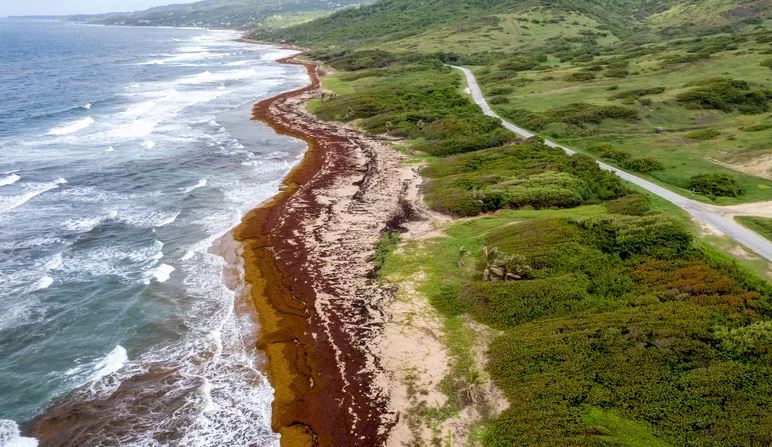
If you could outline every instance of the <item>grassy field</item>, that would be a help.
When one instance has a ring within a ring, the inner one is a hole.
[[[760,55],[766,46],[757,42],[752,33],[744,38],[730,38],[739,42],[734,50],[718,52],[699,60],[681,63],[669,62],[687,52],[693,42],[670,43],[661,49],[642,48],[645,54],[629,57],[613,52],[579,63],[573,61],[561,62],[549,59],[535,68],[512,72],[503,64],[478,67],[476,73],[495,108],[501,115],[570,146],[594,155],[591,148],[606,143],[634,158],[649,158],[661,163],[661,169],[640,173],[682,192],[690,190],[689,178],[699,174],[725,174],[733,177],[742,192],[738,197],[701,197],[722,204],[772,199],[772,160],[770,156],[772,137],[772,115],[767,111],[744,113],[739,110],[720,110],[692,107],[679,101],[680,96],[695,88],[694,83],[715,78],[729,78],[749,81],[749,90],[763,92],[772,90],[772,70],[760,64]],[[603,107],[624,107],[636,115],[633,119],[594,118],[590,113]],[[585,104],[584,116],[559,113],[574,104]],[[609,72],[613,66],[624,66],[624,75]],[[727,36],[713,36],[718,43]]]
[[[772,219],[760,217],[743,216],[739,216],[735,219],[743,225],[770,240],[772,240]]]
[[[603,34],[598,41],[602,45],[609,45],[619,41],[614,35],[602,29],[602,25],[595,20],[577,12],[557,12],[538,8],[519,13],[509,14],[498,14],[428,30],[420,34],[388,43],[388,47],[420,52],[424,53],[449,52],[464,54],[511,51],[538,47],[551,38],[563,37],[573,39],[590,33]],[[383,48],[383,43],[371,46],[371,48]]]

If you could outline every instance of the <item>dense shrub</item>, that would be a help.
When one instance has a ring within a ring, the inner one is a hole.
[[[575,82],[587,81],[590,80],[595,79],[596,76],[595,73],[588,71],[578,71],[580,72],[575,72],[565,77],[565,80]]]
[[[525,55],[521,55],[504,62],[499,65],[502,70],[509,71],[515,71],[513,72],[530,70],[540,66],[542,62],[546,61],[546,56],[542,55],[535,57]]]
[[[615,148],[611,145],[606,143],[596,144],[589,147],[589,150],[602,158],[610,160],[621,163],[629,159],[630,158],[630,154],[624,151]]]
[[[695,108],[717,109],[727,112],[738,110],[742,113],[755,114],[766,112],[768,108],[768,102],[772,96],[772,91],[764,90],[752,90],[747,82],[728,78],[716,78],[694,84],[696,87],[677,96],[678,101],[687,106]]]
[[[687,138],[701,140],[705,140],[713,138],[721,134],[719,131],[713,128],[708,128],[706,129],[702,129],[689,132],[685,135]]]
[[[460,300],[469,303],[473,316],[480,321],[497,328],[506,328],[544,316],[567,311],[577,306],[586,297],[587,281],[583,276],[568,275],[544,280],[539,279],[518,281],[485,282],[481,281],[471,283],[461,289]]]
[[[612,99],[620,99],[624,100],[628,102],[632,102],[644,96],[659,94],[665,91],[665,87],[651,87],[653,88],[636,89],[619,92],[615,94],[610,97]]]
[[[604,252],[617,254],[624,258],[639,254],[652,254],[674,256],[684,252],[688,249],[691,242],[691,233],[674,219],[659,215],[633,216],[610,215],[581,221],[580,226],[590,231],[597,244]]]
[[[497,119],[483,115],[478,107],[460,94],[457,89],[459,75],[449,68],[435,62],[404,63],[396,61],[386,68],[369,68],[364,70],[349,72],[345,76],[361,76],[358,83],[370,79],[374,80],[367,88],[335,96],[320,103],[315,112],[321,119],[349,121],[357,120],[365,130],[375,133],[387,133],[405,138],[421,140],[414,145],[415,149],[437,155],[444,155],[500,145],[515,139],[514,134],[503,128]],[[340,58],[335,61],[345,60],[348,66],[354,62]]]
[[[737,197],[743,193],[742,189],[737,185],[735,179],[731,176],[727,174],[699,174],[690,178],[688,184],[689,189],[709,196],[716,197],[722,196],[725,197]]]
[[[568,156],[562,150],[545,146],[535,143],[485,150],[456,156],[430,164],[423,173],[431,180],[424,187],[427,201],[431,207],[443,212],[459,215],[471,215],[503,208],[518,208],[528,206],[536,208],[553,208],[572,207],[589,201],[620,197],[625,192],[619,179],[609,172],[601,170],[593,160],[583,155]]]
[[[772,69],[772,58],[769,58],[764,60],[759,64],[762,66]]]
[[[665,168],[659,161],[649,158],[641,158],[637,159],[633,159],[622,161],[621,166],[626,169],[642,173],[647,173],[656,170],[661,170]]]
[[[598,124],[607,119],[634,120],[638,118],[638,111],[634,108],[612,105],[601,106],[584,103],[574,103],[564,106],[554,108],[542,113],[533,112],[525,109],[513,109],[506,111],[507,117],[524,127],[533,130],[541,130],[551,123],[564,123],[579,128],[584,128],[589,125]]]
[[[762,123],[758,124],[744,127],[741,127],[741,130],[748,132],[756,132],[766,130],[772,128],[772,123]]]
[[[713,310],[693,303],[674,302],[663,305],[620,309],[599,314],[584,314],[523,324],[507,331],[491,344],[489,369],[494,379],[509,397],[511,404],[485,434],[484,445],[499,447],[529,445],[539,446],[674,445],[728,447],[772,442],[772,431],[762,427],[768,425],[767,408],[770,402],[772,370],[768,363],[754,363],[752,353],[737,360],[727,359],[721,344],[713,341],[710,322]],[[584,423],[587,411],[594,408],[615,409],[623,426],[609,425],[615,432],[593,430]],[[625,443],[609,442],[608,439],[624,439]]]
[[[617,214],[641,216],[647,214],[650,210],[649,201],[648,196],[641,194],[629,194],[627,195],[604,203],[605,206],[610,213]]]

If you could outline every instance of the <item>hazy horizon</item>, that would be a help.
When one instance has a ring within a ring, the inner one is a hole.
[[[44,0],[32,2],[19,2],[15,0],[0,0],[0,17],[15,16],[43,15],[47,16],[54,15],[95,14],[113,12],[124,12],[141,10],[156,6],[181,3],[189,3],[193,1],[175,0],[78,0],[63,2],[59,0]]]

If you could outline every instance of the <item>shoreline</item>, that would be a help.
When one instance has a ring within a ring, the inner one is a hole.
[[[372,137],[343,124],[321,122],[304,110],[304,103],[321,94],[318,64],[296,60],[294,55],[276,62],[304,66],[311,80],[308,86],[261,101],[253,107],[253,119],[266,123],[277,133],[306,141],[308,148],[302,160],[286,175],[278,194],[247,214],[234,231],[234,238],[243,245],[245,276],[259,322],[258,346],[267,356],[267,375],[275,390],[271,427],[281,435],[281,447],[384,445],[399,417],[390,404],[389,376],[381,367],[376,345],[389,319],[385,308],[393,301],[393,288],[372,279],[370,257],[383,231],[393,230],[412,215],[412,201],[407,197],[419,180],[416,171],[403,165],[401,154]]]

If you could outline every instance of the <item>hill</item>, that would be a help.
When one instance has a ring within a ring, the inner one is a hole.
[[[307,105],[322,120],[349,122],[366,132],[388,135],[394,146],[422,167],[424,200],[433,210],[463,218],[443,227],[442,237],[421,239],[386,231],[377,250],[381,279],[395,283],[398,303],[429,302],[435,314],[421,307],[407,318],[406,327],[432,320],[430,336],[441,342],[451,357],[440,383],[422,373],[423,363],[404,366],[404,386],[413,397],[399,410],[414,445],[551,446],[709,446],[766,445],[772,443],[767,409],[772,401],[772,290],[769,286],[770,264],[714,235],[707,236],[681,210],[657,198],[645,195],[595,165],[598,158],[692,198],[721,205],[772,199],[772,23],[768,0],[542,0],[385,0],[370,6],[348,9],[304,25],[254,34],[259,39],[311,47],[307,56],[325,64],[325,95]],[[469,101],[461,75],[447,64],[471,68],[495,112],[521,126],[580,151],[574,157],[540,144],[539,137],[519,141]]]
[[[193,3],[167,5],[136,12],[73,16],[69,19],[80,22],[109,25],[154,26],[202,27],[210,28],[244,29],[256,26],[265,29],[269,29],[301,23],[362,2],[349,0],[205,0]]]
[[[642,0],[596,1],[584,0],[385,0],[369,6],[343,11],[300,27],[294,27],[266,36],[274,39],[311,44],[317,47],[328,45],[357,47],[371,43],[388,42],[416,36],[439,37],[439,41],[449,40],[441,35],[442,31],[455,30],[467,35],[484,34],[489,27],[506,27],[510,17],[536,10],[542,11],[548,23],[556,24],[558,19],[567,15],[581,16],[583,21],[593,23],[600,29],[622,38],[674,35],[713,31],[745,22],[755,22],[769,12],[766,0]],[[538,21],[539,17],[528,17]]]

